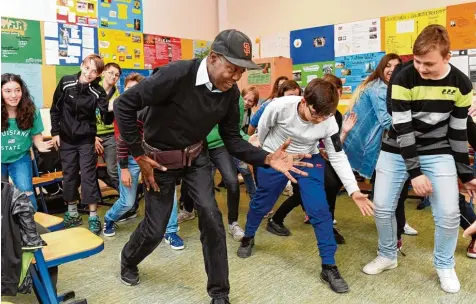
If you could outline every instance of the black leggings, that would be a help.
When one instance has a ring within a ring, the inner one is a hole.
[[[334,215],[337,196],[342,186],[342,184],[337,174],[329,162],[326,162],[325,171],[325,185],[326,197],[332,217],[334,220]],[[284,218],[297,206],[301,205],[303,209],[301,196],[299,186],[300,185],[292,183],[293,191],[293,195],[284,201],[273,216],[273,221],[276,223],[281,224],[284,222]]]

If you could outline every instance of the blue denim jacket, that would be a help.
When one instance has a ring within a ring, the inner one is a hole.
[[[357,116],[357,121],[355,125],[348,135],[343,146],[352,168],[365,178],[371,178],[375,169],[381,146],[383,131],[389,129],[393,119],[387,111],[386,103],[387,91],[387,85],[380,79],[369,84],[362,92],[355,104],[352,110]]]

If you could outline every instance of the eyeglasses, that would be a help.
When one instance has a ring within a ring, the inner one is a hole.
[[[120,76],[120,74],[119,73],[115,73],[111,71],[105,72],[110,75],[108,76],[115,77],[119,78]]]
[[[328,119],[333,116],[335,115],[332,113],[326,116],[324,116],[317,114],[314,112],[312,110],[310,105],[307,106],[307,107],[312,118],[318,119],[322,119],[322,121],[324,121]]]

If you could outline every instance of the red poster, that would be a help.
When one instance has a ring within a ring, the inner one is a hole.
[[[182,56],[181,51],[181,42],[180,38],[168,37],[161,36],[148,34],[144,34],[144,58],[145,69],[153,69],[161,66],[166,65],[173,61],[181,60]]]

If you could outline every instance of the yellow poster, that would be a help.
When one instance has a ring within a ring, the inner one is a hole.
[[[394,53],[402,55],[412,54],[412,50],[414,42],[420,32],[427,26],[433,24],[439,24],[445,26],[446,24],[446,8],[438,8],[435,9],[409,13],[385,17],[385,47],[386,53]]]
[[[57,21],[61,23],[65,23],[83,25],[97,27],[98,6],[97,0],[57,0]]]
[[[143,39],[143,34],[136,32],[128,32],[117,30],[98,28],[99,44],[99,50],[100,56],[104,58],[105,63],[114,62],[118,64],[123,68],[134,69],[144,69]]]

